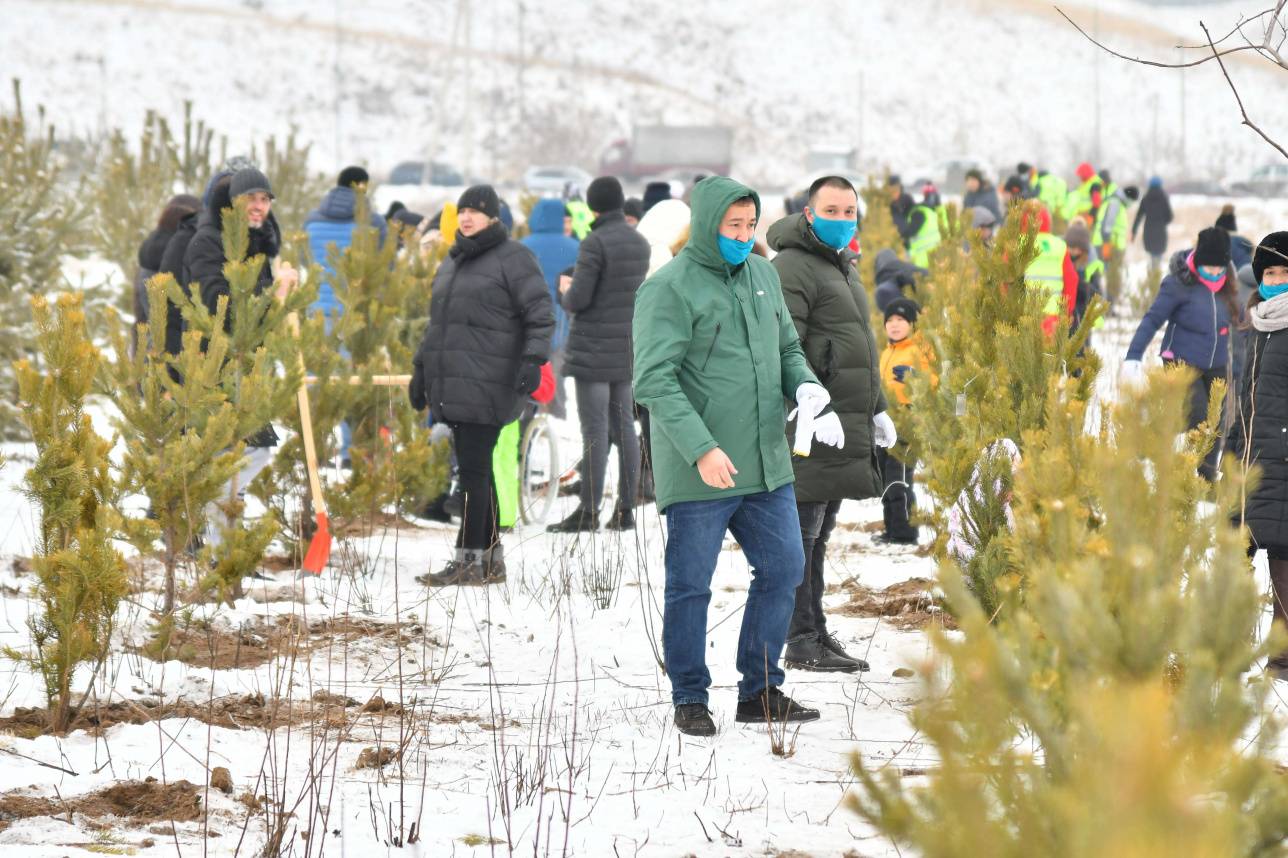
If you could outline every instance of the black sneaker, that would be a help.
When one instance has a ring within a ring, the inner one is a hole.
[[[635,518],[633,510],[620,510],[619,508],[605,524],[605,529],[619,531],[625,531],[634,530],[636,525]]]
[[[909,546],[913,546],[918,545],[918,538],[916,534],[907,534],[883,532],[875,537],[875,542],[886,545]]]
[[[547,526],[546,531],[552,533],[572,533],[591,532],[597,529],[598,524],[596,515],[587,512],[579,505],[571,514],[561,521]]]
[[[674,721],[678,730],[686,735],[701,736],[712,736],[716,734],[716,727],[709,711],[705,705],[701,703],[675,705],[674,716]]]
[[[866,671],[870,670],[870,666],[864,659],[858,658],[847,653],[839,642],[831,632],[825,632],[820,636],[819,641],[824,648],[832,653],[856,663],[859,671]]]
[[[777,687],[771,687],[751,699],[738,702],[735,720],[740,723],[765,723],[770,720],[774,722],[802,722],[818,720],[821,714],[818,710],[802,706],[787,696]]]
[[[415,578],[416,582],[432,588],[451,586],[481,586],[504,582],[506,578],[504,561],[495,561],[486,565],[479,560],[466,561],[454,560],[448,562],[442,570],[436,573],[430,572]]]
[[[851,673],[861,670],[859,663],[843,654],[838,654],[826,647],[817,636],[788,642],[783,656],[784,666],[789,669],[795,669],[818,672],[840,672]]]

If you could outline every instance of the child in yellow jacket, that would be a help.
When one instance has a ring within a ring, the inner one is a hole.
[[[885,329],[889,341],[881,356],[880,375],[889,399],[903,407],[912,406],[906,385],[912,373],[929,373],[932,385],[937,382],[935,355],[914,328],[920,307],[911,298],[899,297],[885,307]],[[883,497],[885,531],[876,538],[880,542],[899,545],[916,545],[918,537],[917,528],[910,523],[910,516],[915,504],[913,489],[914,462],[903,462],[885,448],[877,448],[877,455],[885,485]]]

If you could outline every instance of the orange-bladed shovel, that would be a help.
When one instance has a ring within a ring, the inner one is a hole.
[[[302,353],[298,356],[301,381],[297,396],[300,413],[301,431],[312,503],[316,518],[316,529],[303,560],[303,571],[317,575],[327,566],[331,550],[331,536],[327,508],[321,488],[304,363]],[[288,325],[298,341],[299,335],[299,323],[296,313],[289,313]]]

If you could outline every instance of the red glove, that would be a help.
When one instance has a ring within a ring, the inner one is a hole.
[[[531,398],[539,404],[549,404],[555,397],[556,385],[551,363],[547,362],[540,366],[540,382],[536,390],[531,394]]]

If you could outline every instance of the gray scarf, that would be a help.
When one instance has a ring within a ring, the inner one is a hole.
[[[1253,327],[1258,331],[1266,333],[1274,332],[1288,328],[1288,294],[1283,294],[1271,299],[1263,301],[1254,306],[1251,311],[1251,319]]]

